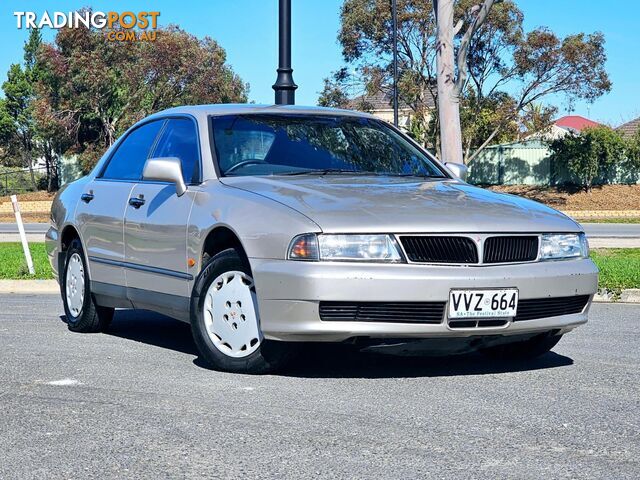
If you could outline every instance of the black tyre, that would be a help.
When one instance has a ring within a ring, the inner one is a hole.
[[[61,273],[61,292],[67,323],[69,330],[76,332],[89,333],[104,331],[108,328],[114,314],[114,309],[97,305],[91,293],[88,271],[82,246],[79,240],[75,239],[71,243],[66,252],[64,267]]]
[[[545,333],[523,341],[518,341],[487,348],[480,351],[490,357],[498,359],[503,359],[524,360],[536,358],[548,352],[555,347],[562,337],[561,334],[555,334]]]
[[[283,365],[292,354],[292,347],[287,343],[265,340],[261,333],[255,288],[248,263],[235,249],[230,248],[209,259],[196,280],[191,301],[191,323],[194,340],[202,358],[208,366],[216,370],[240,373],[261,374],[273,371]]]

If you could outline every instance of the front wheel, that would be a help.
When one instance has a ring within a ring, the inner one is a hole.
[[[523,341],[518,341],[486,348],[480,351],[484,354],[490,357],[498,359],[505,359],[524,360],[536,358],[548,352],[555,347],[562,337],[562,334],[554,334],[545,333]]]
[[[71,242],[66,252],[64,267],[61,279],[61,291],[68,328],[72,331],[86,333],[105,331],[108,327],[114,315],[114,309],[97,305],[91,293],[90,283],[83,250],[80,241],[76,239]]]
[[[213,369],[232,372],[256,374],[267,373],[281,366],[290,357],[291,349],[284,343],[265,340],[260,329],[259,313],[255,287],[248,264],[235,249],[228,249],[211,258],[204,267],[196,281],[191,303],[191,323],[194,340],[205,362]]]

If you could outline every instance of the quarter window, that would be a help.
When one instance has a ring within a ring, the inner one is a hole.
[[[187,183],[198,183],[200,174],[199,170],[200,160],[198,144],[198,138],[195,124],[192,120],[183,118],[177,119],[169,119],[165,128],[158,142],[153,155],[155,158],[164,157],[175,157],[181,159],[183,177]]]
[[[102,178],[110,179],[127,180],[136,181],[141,179],[144,166],[151,149],[163,123],[161,119],[143,125],[137,128],[127,135],[112,156],[105,170],[102,175]]]

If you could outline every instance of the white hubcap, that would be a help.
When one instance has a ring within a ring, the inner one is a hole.
[[[257,303],[253,279],[244,273],[237,271],[229,271],[216,278],[207,291],[204,304],[204,316],[205,326],[209,337],[218,350],[228,356],[236,358],[245,357],[254,352],[259,346],[262,338],[259,327]]]
[[[84,301],[85,281],[84,270],[81,257],[78,253],[74,253],[70,258],[67,266],[66,277],[66,299],[68,308],[71,314],[74,318],[78,317],[81,313]]]

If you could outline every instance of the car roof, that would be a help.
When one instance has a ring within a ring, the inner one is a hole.
[[[211,104],[209,105],[190,105],[171,108],[157,113],[151,116],[174,114],[189,114],[199,118],[204,115],[212,116],[255,113],[256,114],[287,114],[349,116],[356,116],[374,118],[371,114],[351,110],[311,106],[287,105],[234,104]]]

